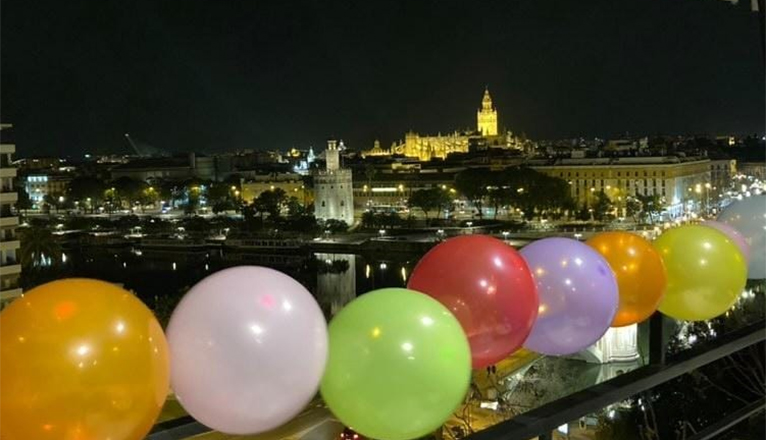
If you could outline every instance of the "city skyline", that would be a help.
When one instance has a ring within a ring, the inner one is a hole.
[[[356,150],[371,149],[376,138],[386,147],[410,130],[431,135],[472,128],[485,86],[490,88],[499,116],[499,127],[537,139],[576,137],[618,137],[624,134],[763,134],[763,71],[756,14],[747,6],[712,0],[690,0],[660,5],[634,0],[615,4],[598,0],[573,5],[523,1],[475,5],[444,3],[371,3],[348,5],[306,3],[291,7],[255,2],[222,4],[197,2],[178,12],[165,4],[105,5],[5,2],[2,17],[2,119],[15,125],[13,139],[22,155],[76,155],[84,153],[131,153],[123,134],[127,131],[139,141],[173,152],[196,150],[211,153],[239,149],[322,148],[325,138],[335,136]]]

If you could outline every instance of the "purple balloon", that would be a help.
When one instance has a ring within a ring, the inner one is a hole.
[[[713,228],[723,233],[736,244],[745,258],[745,262],[749,261],[750,255],[750,247],[745,237],[736,229],[730,225],[716,221],[708,220],[701,223],[701,225]]]
[[[600,339],[610,327],[618,307],[618,288],[615,276],[607,261],[596,251],[584,243],[566,238],[547,238],[532,243],[521,249],[520,253],[526,260],[536,281],[540,303],[538,317],[525,344],[525,348],[546,355],[566,355],[578,352],[590,346]]]

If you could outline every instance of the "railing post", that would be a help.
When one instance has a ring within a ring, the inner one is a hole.
[[[665,364],[666,352],[664,329],[664,315],[657,311],[651,316],[650,321],[649,350],[649,363],[652,365],[661,365]]]

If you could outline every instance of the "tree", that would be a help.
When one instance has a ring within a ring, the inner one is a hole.
[[[139,201],[143,191],[148,186],[145,182],[125,176],[118,179],[112,182],[112,188],[115,188],[116,193],[115,197],[119,206],[123,202],[127,202],[128,206],[132,207],[136,201]]]
[[[18,198],[15,206],[17,210],[25,213],[32,208],[32,202],[30,197],[28,193],[24,187],[20,187],[18,190]]]
[[[627,215],[633,218],[634,222],[639,222],[642,217],[642,206],[641,202],[637,199],[633,197],[628,197],[626,201],[626,211]]]
[[[56,264],[60,261],[61,255],[61,248],[48,228],[41,226],[30,226],[32,227],[18,229],[20,237],[21,245],[19,251],[21,264],[26,268],[36,268],[50,264]]]
[[[483,217],[482,206],[482,202],[484,197],[487,193],[488,180],[487,176],[488,174],[486,170],[478,169],[468,169],[457,174],[455,180],[456,189],[474,205],[478,211],[479,217]]]
[[[345,221],[333,219],[329,219],[324,222],[324,228],[329,231],[333,233],[346,232],[349,227]]]
[[[215,182],[210,184],[207,189],[206,194],[208,203],[213,206],[213,212],[216,213],[237,209],[237,203],[239,191],[239,180],[234,185],[230,182]]]
[[[447,192],[438,188],[431,188],[413,192],[408,201],[408,206],[422,209],[427,223],[429,218],[429,212],[435,210],[437,211],[437,216],[442,207],[451,203],[451,200]]]
[[[661,198],[657,195],[648,195],[636,194],[636,199],[641,203],[642,207],[642,211],[644,215],[648,215],[650,220],[650,224],[654,224],[654,215],[659,216],[664,209],[663,204]]]
[[[576,214],[576,218],[577,220],[586,221],[591,219],[591,213],[589,209],[586,204],[583,204],[581,208]]]
[[[200,202],[200,197],[198,191],[189,191],[187,202],[183,206],[184,210],[184,214],[189,215],[195,214],[199,208]]]
[[[488,190],[488,195],[489,201],[492,205],[494,210],[493,219],[497,219],[497,214],[500,208],[504,206],[509,205],[513,199],[511,193],[509,189],[495,186]]]
[[[73,179],[68,186],[68,198],[78,202],[79,206],[83,207],[83,210],[93,212],[95,208],[104,200],[104,194],[107,188],[103,181],[91,176],[80,176]]]
[[[270,218],[274,221],[280,217],[282,207],[286,203],[287,199],[285,191],[280,188],[276,188],[273,190],[263,192],[254,200],[253,205],[262,218],[264,213],[268,213]]]
[[[156,180],[153,185],[158,192],[161,200],[167,202],[170,207],[175,207],[178,200],[182,198],[184,190],[184,187],[177,182],[162,179],[160,180]]]
[[[298,217],[304,216],[308,214],[307,210],[302,202],[296,197],[293,196],[288,199],[286,203],[288,214],[288,216],[293,218]]]
[[[154,186],[146,186],[141,192],[139,196],[138,201],[141,207],[143,212],[146,205],[155,205],[159,200],[160,194]]]
[[[498,203],[507,203],[523,211],[525,218],[530,219],[537,215],[546,215],[550,210],[560,214],[563,210],[572,210],[575,206],[570,193],[570,188],[567,182],[560,178],[548,176],[530,168],[524,167],[515,167],[506,170],[492,178],[494,186],[498,192]]]
[[[51,207],[55,208],[57,214],[62,204],[62,200],[60,195],[56,194],[46,194],[43,199],[44,204],[47,206],[48,212]]]
[[[592,202],[593,215],[596,220],[600,221],[604,220],[607,216],[613,209],[613,205],[611,201],[603,190],[596,194],[593,203]]]

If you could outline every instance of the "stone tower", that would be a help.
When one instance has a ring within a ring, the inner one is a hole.
[[[340,162],[340,153],[336,140],[330,139],[325,154],[326,170],[319,170],[314,173],[314,210],[316,218],[320,220],[328,220],[332,219],[344,221],[351,227],[354,221],[352,174],[351,170],[342,168]]]
[[[483,136],[496,136],[498,133],[497,111],[493,108],[492,101],[488,88],[486,88],[482,100],[482,107],[477,112],[477,131]]]

